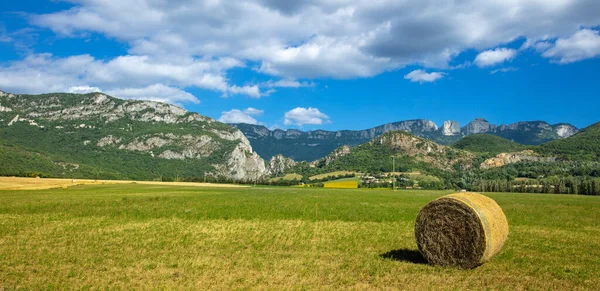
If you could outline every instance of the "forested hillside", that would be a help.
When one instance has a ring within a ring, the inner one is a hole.
[[[525,146],[498,136],[493,135],[489,134],[474,134],[463,138],[452,145],[452,147],[463,150],[479,153],[486,153],[494,155],[504,152],[511,152],[520,150],[526,147]]]
[[[227,125],[176,106],[157,102],[120,100],[100,93],[86,94],[68,94],[18,95],[0,92],[0,175],[33,175],[51,177],[68,177],[106,179],[156,179],[166,177],[179,177],[189,179],[202,179],[207,176],[235,180],[254,180],[265,173],[264,161],[253,152],[247,140],[240,131]]]

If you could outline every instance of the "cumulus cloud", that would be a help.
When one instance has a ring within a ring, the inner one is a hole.
[[[131,55],[148,56],[159,59],[176,59],[182,56],[225,57],[258,63],[258,70],[263,73],[292,80],[326,77],[341,78],[368,77],[409,65],[421,65],[425,67],[445,69],[454,57],[467,49],[484,50],[522,38],[532,43],[547,39],[564,39],[584,27],[593,27],[600,24],[600,0],[558,1],[521,0],[517,1],[433,1],[358,0],[330,1],[319,0],[303,1],[249,0],[237,1],[188,0],[172,1],[156,1],[91,0],[78,2],[70,9],[31,17],[32,23],[68,37],[78,37],[89,32],[99,33],[129,44]],[[561,44],[546,56],[566,61],[590,55],[589,49],[567,57]],[[498,50],[481,56],[479,64],[486,67],[507,60],[508,56],[493,59]],[[210,78],[204,83],[218,83],[220,74]],[[253,96],[259,96],[250,88],[246,88]],[[133,10],[137,17],[130,17]]]
[[[225,91],[225,95],[227,95],[227,93],[236,94],[240,94],[247,95],[254,98],[259,98],[264,95],[262,94],[261,93],[259,88],[257,85],[245,86],[240,87],[235,85],[230,87]]]
[[[197,104],[201,101],[193,95],[180,89],[160,84],[155,84],[141,88],[125,88],[110,90],[106,92],[107,94],[124,99],[133,99],[157,101],[162,102],[178,104],[187,103],[192,103]]]
[[[292,88],[309,87],[313,87],[316,85],[312,82],[300,82],[296,80],[282,79],[283,80],[274,81],[270,80],[262,84],[262,86],[269,88],[273,88],[277,87],[284,88]]]
[[[257,116],[259,116],[263,114],[264,112],[264,110],[260,110],[255,108],[250,107],[243,111],[246,113],[250,115]]]
[[[98,60],[89,55],[79,55],[61,58],[55,57],[50,54],[32,54],[22,60],[13,62],[0,67],[0,87],[12,92],[19,93],[72,92],[86,93],[91,91],[99,91],[118,92],[124,97],[136,99],[148,99],[148,95],[155,100],[176,103],[197,102],[198,100],[190,94],[186,94],[182,88],[193,87],[220,92],[226,95],[245,95],[256,98],[263,96],[258,85],[247,85],[241,86],[231,85],[226,77],[226,71],[232,68],[245,66],[242,62],[236,59],[226,57],[211,59],[202,59],[190,57],[184,57],[168,60],[147,56],[124,55],[108,60]],[[89,85],[80,87],[81,83]]]
[[[554,61],[563,64],[571,63],[590,58],[596,57],[600,55],[600,36],[599,31],[588,29],[582,29],[571,36],[567,38],[557,39],[554,45],[552,46],[542,54],[543,57],[550,58]]]
[[[330,118],[326,114],[322,113],[319,109],[310,107],[308,108],[298,107],[285,113],[284,118],[284,125],[295,125],[302,126],[307,124],[312,125],[319,125],[325,122],[330,122]]]
[[[433,82],[444,77],[444,73],[439,72],[435,72],[427,73],[426,71],[420,70],[413,70],[413,71],[404,76],[404,78],[409,80],[412,82],[418,82],[422,84],[422,83],[427,82]]]
[[[244,110],[234,109],[228,111],[224,111],[218,121],[225,123],[240,123],[255,124],[259,124],[257,120],[252,116],[258,116],[263,115],[264,111],[250,107]]]
[[[515,49],[501,48],[496,48],[498,49],[484,51],[478,54],[473,62],[479,67],[484,67],[493,66],[504,62],[512,59],[516,56],[517,52]]]
[[[97,92],[102,92],[102,90],[100,88],[96,87],[92,87],[85,85],[83,86],[73,86],[67,89],[67,92],[70,93],[81,94]]]

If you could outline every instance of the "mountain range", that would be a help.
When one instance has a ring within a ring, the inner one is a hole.
[[[482,118],[477,118],[463,127],[456,121],[447,121],[439,128],[433,121],[424,119],[402,121],[390,123],[364,130],[348,130],[334,131],[316,130],[303,132],[295,129],[283,130],[279,129],[271,130],[262,125],[240,124],[230,124],[242,131],[254,149],[261,157],[268,159],[279,154],[293,159],[297,161],[312,161],[324,157],[342,145],[354,146],[363,144],[384,133],[390,131],[403,130],[418,136],[426,138],[443,145],[451,145],[465,136],[476,134],[486,133],[498,136],[520,144],[529,145],[538,145],[549,141],[566,138],[577,133],[579,129],[572,125],[565,123],[551,125],[543,121],[532,121],[518,122],[507,125],[495,125]]]
[[[253,180],[263,176],[265,172],[265,161],[252,150],[250,143],[240,131],[230,126],[170,104],[148,101],[124,100],[98,93],[84,94],[72,94],[58,93],[38,95],[17,95],[0,91],[0,175],[21,175],[115,179],[141,179],[148,180],[166,177],[206,177],[236,180]]]
[[[583,189],[566,191],[561,186],[557,193],[600,193],[594,188],[587,188],[593,180],[600,176],[600,123],[596,123],[569,137],[534,146],[521,145],[497,136],[488,134],[475,134],[467,136],[451,146],[441,145],[405,131],[390,131],[380,135],[368,142],[354,147],[344,146],[338,148],[328,155],[313,162],[293,162],[279,155],[271,159],[271,164],[278,164],[276,175],[293,174],[305,177],[326,177],[330,179],[336,175],[352,173],[363,173],[372,174],[396,172],[420,183],[424,182],[435,189],[479,188],[483,191],[509,191],[521,181],[533,181],[534,185],[541,182],[549,184],[542,192],[549,193],[556,184],[562,181],[571,187],[580,187],[575,185],[587,185]]]
[[[480,184],[489,179],[508,181],[518,177],[563,176],[600,177],[600,122],[580,130],[569,124],[552,125],[539,121],[497,126],[479,118],[462,127],[456,122],[448,121],[440,128],[430,120],[414,120],[391,123],[363,131],[327,131],[269,130],[262,126],[243,124],[228,125],[173,105],[157,102],[118,99],[101,93],[79,94],[56,93],[37,95],[17,95],[0,91],[0,175],[111,179],[147,180],[179,177],[187,180],[242,181],[252,182],[287,173],[300,175],[305,178],[334,171],[352,171],[364,173],[389,172],[393,170],[404,172],[419,171],[444,183],[446,189]]]

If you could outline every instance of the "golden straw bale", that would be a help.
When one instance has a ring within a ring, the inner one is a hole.
[[[508,224],[505,216],[499,205],[492,199],[480,194],[466,192],[468,193],[453,194],[441,197],[427,204],[420,212],[416,220],[415,231],[416,240],[420,251],[431,265],[452,266],[463,268],[474,268],[484,263],[501,250],[508,236]]]

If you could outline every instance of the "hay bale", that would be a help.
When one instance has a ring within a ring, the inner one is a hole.
[[[427,204],[420,212],[416,220],[415,231],[416,240],[420,251],[430,264],[442,266],[453,266],[463,268],[474,268],[484,263],[501,250],[507,238],[508,232],[508,224],[505,216],[499,205],[493,200],[481,194],[466,192],[468,193],[453,194],[441,197]]]

